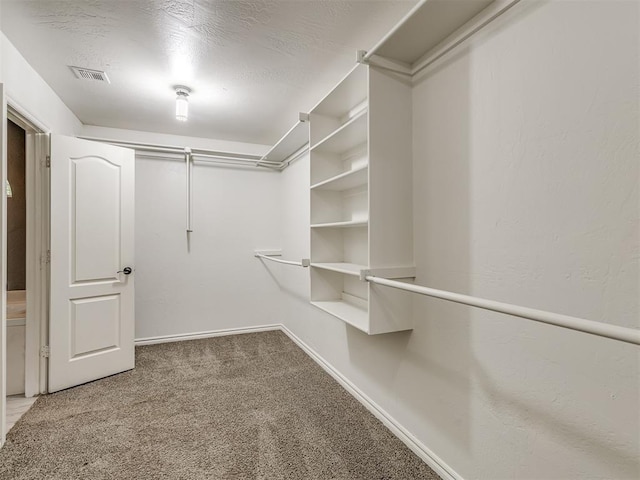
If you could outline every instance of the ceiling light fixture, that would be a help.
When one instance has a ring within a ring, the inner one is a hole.
[[[191,91],[188,87],[180,86],[175,86],[176,98],[176,119],[180,121],[187,121],[188,117],[188,97]]]

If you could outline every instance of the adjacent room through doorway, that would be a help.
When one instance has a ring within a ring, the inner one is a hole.
[[[27,225],[26,174],[26,130],[8,119],[7,125],[8,155],[8,178],[5,185],[7,200],[7,312],[7,432],[36,399],[25,399],[25,356],[26,334],[26,245]]]

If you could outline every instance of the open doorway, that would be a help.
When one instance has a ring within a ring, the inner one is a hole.
[[[4,187],[7,208],[6,225],[7,236],[6,251],[6,392],[7,398],[5,431],[9,430],[26,410],[32,405],[37,395],[46,392],[46,351],[40,347],[46,344],[48,269],[47,259],[48,239],[48,175],[46,171],[46,157],[48,150],[48,139],[42,129],[9,105],[7,115],[7,175]]]
[[[7,202],[7,261],[6,308],[7,328],[6,355],[7,432],[33,402],[35,398],[29,399],[25,397],[25,382],[27,295],[26,274],[27,262],[26,258],[27,240],[26,159],[26,131],[14,122],[7,120],[7,179],[5,183]]]

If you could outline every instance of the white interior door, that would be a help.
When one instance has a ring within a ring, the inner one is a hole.
[[[53,392],[134,368],[134,207],[134,150],[67,137],[51,135],[51,225],[49,365],[49,392]]]

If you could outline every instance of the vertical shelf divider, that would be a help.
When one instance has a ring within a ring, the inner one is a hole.
[[[404,292],[382,289],[362,280],[361,271],[375,269],[384,272],[413,272],[412,190],[411,86],[405,78],[359,63],[337,86],[310,111],[311,279],[311,304],[369,335],[412,329],[411,298]]]

